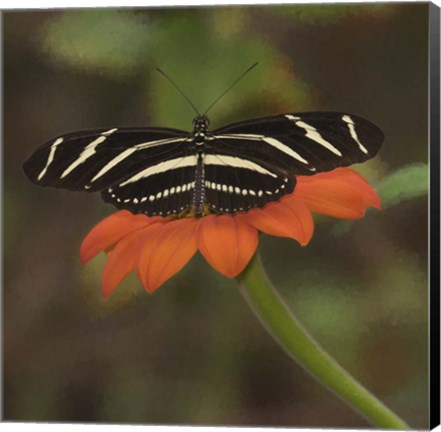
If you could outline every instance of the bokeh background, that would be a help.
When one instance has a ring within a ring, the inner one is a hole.
[[[378,158],[356,167],[377,188],[383,200],[383,211],[369,210],[365,218],[355,223],[316,217],[317,227],[312,242],[304,249],[291,240],[261,236],[259,249],[268,273],[290,307],[325,348],[360,381],[415,428],[428,428],[427,321],[427,116],[428,4],[343,4],[258,7],[62,10],[3,13],[4,83],[4,419],[32,421],[347,427],[368,427],[368,423],[292,361],[268,335],[240,295],[235,281],[220,276],[197,255],[181,272],[150,296],[131,275],[106,302],[100,295],[100,275],[106,258],[100,255],[84,268],[78,259],[81,240],[95,223],[115,211],[97,195],[38,188],[25,178],[21,164],[34,149],[51,138],[75,130],[102,127],[156,125],[190,130],[194,112],[176,91],[155,69],[158,65],[172,77],[202,111],[255,60],[260,64],[210,112],[213,127],[252,117],[307,110],[345,111],[366,117],[384,129],[386,140]]]

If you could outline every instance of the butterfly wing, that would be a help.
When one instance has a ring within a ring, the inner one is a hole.
[[[258,119],[232,124],[214,131],[212,139],[223,153],[234,154],[241,157],[252,157],[259,160],[266,161],[294,175],[310,175],[365,161],[375,156],[382,144],[384,136],[381,130],[371,122],[358,116],[350,114],[330,112],[309,112],[286,114]]]
[[[121,209],[127,209],[134,213],[143,213],[150,216],[159,215],[165,216],[178,213],[189,208],[192,202],[193,192],[195,185],[195,171],[197,160],[196,155],[188,153],[184,148],[182,155],[168,157],[137,171],[130,176],[106,189],[101,192],[104,201],[112,204]]]
[[[223,152],[223,143],[214,141],[212,149],[207,149],[204,159],[204,175],[205,197],[208,207],[215,212],[228,213],[234,213],[248,210],[254,207],[262,207],[273,201],[277,201],[284,195],[292,192],[296,182],[295,177],[268,162],[253,157],[248,154],[246,158]]]
[[[205,182],[207,202],[209,207],[215,210],[229,213],[262,206],[273,201],[277,201],[294,190],[297,175],[311,175],[364,161],[373,157],[378,151],[384,139],[382,131],[372,123],[358,116],[343,113],[323,112],[287,114],[241,122],[217,129],[207,139],[206,150],[207,154],[206,159],[214,161],[205,165]]]
[[[31,181],[39,185],[91,192],[102,191],[103,199],[119,208],[124,208],[136,213],[144,212],[148,214],[153,212],[157,214],[166,208],[176,213],[184,204],[190,189],[188,185],[192,181],[191,175],[194,171],[194,165],[188,150],[189,134],[181,130],[153,128],[115,128],[113,129],[75,132],[52,140],[36,150],[24,164],[24,171]],[[180,193],[175,192],[179,186]],[[185,190],[181,191],[185,183]],[[152,209],[146,212],[147,207]]]

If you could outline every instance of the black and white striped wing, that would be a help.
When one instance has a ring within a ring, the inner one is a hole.
[[[297,175],[311,175],[364,161],[375,156],[383,141],[383,134],[380,129],[365,119],[350,114],[327,112],[313,112],[309,113],[287,114],[236,123],[216,130],[207,138],[205,163],[205,183],[207,203],[212,210],[229,213],[247,210],[254,207],[262,207],[269,202],[277,201],[294,190]]]
[[[103,199],[119,208],[127,209],[135,213],[145,212],[149,214],[155,211],[160,212],[164,209],[168,209],[170,213],[179,211],[186,197],[186,192],[192,188],[188,185],[194,180],[194,156],[188,154],[189,133],[180,130],[153,128],[113,128],[115,129],[76,132],[52,140],[38,149],[24,164],[24,170],[30,180],[39,185],[92,192],[102,191]],[[182,193],[174,193],[179,186]],[[146,206],[153,210],[147,212]],[[159,199],[160,192],[163,199]]]
[[[100,191],[104,200],[119,208],[150,215],[163,215],[174,214],[193,206],[198,209],[205,203],[213,212],[236,213],[277,201],[294,190],[297,175],[310,175],[370,159],[378,152],[383,140],[383,133],[372,123],[355,115],[327,112],[287,114],[236,123],[205,134],[200,142],[201,130],[196,128],[192,135],[181,130],[153,128],[117,128],[73,133],[54,139],[37,150],[24,164],[25,173],[36,184],[89,192]],[[194,139],[199,132],[199,142]]]
[[[196,156],[184,148],[179,156],[174,155],[138,170],[124,179],[105,189],[101,193],[104,201],[112,204],[121,209],[127,209],[134,213],[143,213],[151,216],[158,215],[165,216],[178,213],[189,208],[192,202],[193,193],[195,186],[195,172],[197,160]]]
[[[310,175],[365,161],[375,156],[382,144],[384,136],[379,128],[365,119],[351,114],[328,112],[308,112],[280,115],[237,123],[215,130],[210,138],[212,145],[224,154],[235,155],[242,158],[265,161],[293,175]]]
[[[285,195],[292,192],[296,183],[295,176],[282,170],[268,161],[262,161],[249,155],[245,158],[222,153],[223,148],[213,148],[206,153],[204,160],[204,182],[206,203],[212,211],[224,213],[234,213],[244,211],[257,207],[264,207],[267,203],[278,200]],[[223,147],[221,142],[218,147]]]

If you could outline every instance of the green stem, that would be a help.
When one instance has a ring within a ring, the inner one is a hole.
[[[259,258],[255,257],[244,271],[237,278],[240,284],[241,291],[266,328],[288,353],[292,357],[318,380],[327,386],[351,406],[366,417],[372,424],[382,428],[391,429],[410,429],[410,427],[358,382],[333,359],[329,354],[324,351],[306,330],[288,308],[270,282],[265,274]]]

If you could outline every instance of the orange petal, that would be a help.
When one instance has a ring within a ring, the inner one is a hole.
[[[259,230],[271,235],[292,238],[298,241],[302,245],[306,245],[311,239],[314,229],[314,223],[310,211],[302,201],[293,199],[291,200],[283,199],[279,202],[270,204],[261,209],[253,209],[246,213],[237,216],[242,219]]]
[[[102,292],[105,298],[109,296],[119,284],[135,267],[140,251],[143,237],[145,234],[146,229],[141,229],[128,235],[118,242],[109,255],[103,271],[101,284]]]
[[[122,238],[131,232],[164,219],[160,217],[149,217],[145,215],[134,215],[126,210],[122,210],[115,213],[98,223],[87,235],[84,239],[81,245],[80,252],[81,261],[84,264],[101,252],[110,248]]]
[[[339,168],[327,173],[323,173],[324,176],[325,174],[329,177],[350,183],[358,190],[365,200],[366,204],[377,209],[381,209],[381,200],[375,189],[372,187],[364,176],[350,168]]]
[[[142,240],[143,244],[142,250],[137,265],[137,273],[143,285],[148,292],[152,292],[179,271],[190,260],[197,250],[196,239],[196,231],[198,220],[193,218],[186,218],[172,221],[162,224],[155,224],[147,230]]]
[[[255,252],[258,242],[257,230],[253,227],[237,216],[225,215],[212,215],[203,218],[199,224],[197,240],[199,250],[212,267],[224,275],[232,278],[238,275],[246,266]]]
[[[377,210],[381,209],[381,200],[378,194],[374,188],[370,185],[366,178],[359,173],[351,169],[347,168],[345,169],[341,168],[340,170],[344,170],[345,171],[344,175],[347,179],[351,178],[352,185],[359,190],[363,196],[367,205],[377,209]],[[343,173],[338,173],[341,175]]]
[[[304,202],[311,211],[339,218],[348,219],[356,219],[364,216],[367,206],[371,206],[378,209],[382,206],[377,193],[361,175],[348,168],[339,168],[330,172],[317,174],[309,177],[299,176],[297,179],[297,184],[293,194],[286,198],[290,201],[299,200]]]

